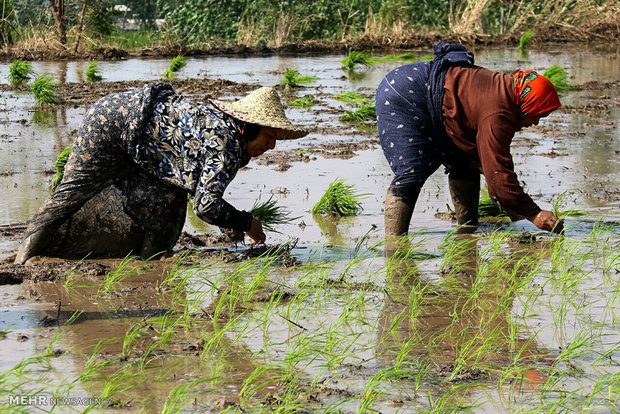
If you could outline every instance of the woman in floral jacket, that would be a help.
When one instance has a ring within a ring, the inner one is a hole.
[[[194,196],[193,207],[198,217],[213,225],[245,231],[253,243],[263,243],[265,238],[260,221],[247,212],[238,210],[223,199],[224,191],[236,174],[250,159],[274,148],[277,139],[293,139],[303,137],[309,132],[294,125],[286,118],[279,96],[273,87],[263,87],[236,102],[212,101],[208,104],[197,103],[175,93],[168,84],[148,84],[142,88],[106,96],[90,108],[79,130],[66,165],[63,180],[32,219],[15,260],[19,264],[36,255],[48,255],[65,257],[101,256],[106,257],[122,256],[131,253],[146,257],[173,248],[184,225],[188,193]]]

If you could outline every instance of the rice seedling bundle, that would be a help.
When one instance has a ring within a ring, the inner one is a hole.
[[[100,69],[97,62],[96,61],[92,61],[89,65],[85,73],[86,80],[90,82],[97,82],[102,80],[103,78],[100,73]]]
[[[294,100],[288,102],[288,105],[291,106],[295,107],[304,108],[312,106],[318,103],[318,101],[312,97],[308,95],[301,98]]]
[[[572,88],[568,80],[568,75],[566,71],[561,67],[557,65],[553,65],[543,72],[543,76],[550,80],[556,89],[556,90],[561,91],[571,90]]]
[[[171,60],[169,67],[162,75],[165,79],[172,79],[176,78],[176,73],[180,71],[180,70],[187,65],[187,61],[185,57],[180,54]]]
[[[31,91],[33,92],[36,103],[40,105],[47,104],[59,104],[60,100],[56,94],[56,84],[51,76],[44,74],[35,79],[35,80],[31,86]]]
[[[9,68],[9,72],[8,77],[9,83],[14,86],[18,86],[23,85],[29,81],[31,76],[34,72],[31,65],[27,62],[19,60],[13,62]]]
[[[534,34],[532,31],[525,31],[520,38],[518,48],[519,50],[524,51],[529,45]]]
[[[318,77],[309,75],[303,76],[300,75],[298,70],[291,68],[287,68],[283,79],[280,83],[280,86],[288,86],[294,88],[301,87],[318,79]]]
[[[65,166],[72,148],[72,143],[62,151],[58,156],[54,164],[55,169],[56,167],[56,175],[52,182],[50,186],[50,190],[54,191],[61,181],[64,175]]]
[[[366,104],[370,103],[370,98],[360,94],[356,92],[347,92],[334,96],[338,100],[350,104]]]
[[[347,216],[359,214],[363,210],[359,201],[363,194],[356,193],[354,185],[345,184],[343,180],[337,178],[329,186],[325,193],[316,205],[312,209],[312,214],[331,214],[341,216]]]
[[[350,71],[354,70],[355,67],[360,65],[365,66],[369,66],[373,64],[372,58],[369,54],[359,51],[353,51],[350,52],[347,56],[340,60],[345,70]]]
[[[281,233],[276,230],[276,226],[286,224],[300,218],[299,216],[293,217],[291,216],[291,212],[286,208],[277,204],[276,200],[271,197],[267,201],[261,202],[258,200],[255,201],[253,206],[249,211],[252,215],[260,220],[264,231],[268,231],[277,233]],[[240,230],[228,229],[222,229],[223,232],[229,237],[232,242],[241,242],[244,238],[244,232]]]
[[[492,200],[488,193],[488,189],[485,187],[481,192],[478,208],[478,214],[480,218],[489,217],[508,217],[507,213],[500,207],[495,204]]]
[[[344,115],[341,116],[341,120],[347,122],[363,122],[367,120],[376,120],[376,110],[374,104],[368,103],[353,111],[346,110]]]

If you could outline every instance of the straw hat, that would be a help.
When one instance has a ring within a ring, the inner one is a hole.
[[[276,128],[282,131],[277,139],[296,139],[307,135],[309,131],[302,127],[293,125],[286,116],[284,109],[279,96],[274,87],[261,87],[240,100],[233,102],[228,102],[217,100],[211,100],[211,103],[219,109],[237,119],[254,124]]]

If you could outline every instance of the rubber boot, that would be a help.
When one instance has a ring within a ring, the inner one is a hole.
[[[449,188],[452,200],[454,205],[457,223],[461,225],[477,226],[478,222],[478,207],[480,192],[480,180],[478,176],[476,179],[458,179],[450,175],[449,178]]]
[[[386,196],[384,218],[386,241],[388,251],[392,251],[396,249],[401,236],[407,235],[413,211],[415,204],[416,194],[413,202],[406,202],[404,198],[394,193],[393,187],[389,187]]]

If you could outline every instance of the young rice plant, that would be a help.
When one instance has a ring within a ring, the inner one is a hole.
[[[13,62],[9,68],[9,72],[8,77],[9,83],[14,86],[20,86],[25,84],[29,81],[31,76],[34,72],[31,65],[27,62],[19,60]]]
[[[308,76],[310,75],[302,76],[300,75],[298,70],[291,68],[287,68],[283,79],[280,83],[280,86],[288,86],[293,88],[297,88],[313,82],[319,78],[316,76]]]
[[[340,179],[335,179],[329,186],[326,192],[316,205],[312,209],[312,214],[329,214],[341,216],[345,216],[356,215],[360,213],[362,209],[359,199],[365,195],[356,193],[353,185],[346,184]]]
[[[375,105],[371,103],[368,103],[363,105],[355,111],[346,110],[344,115],[341,116],[341,120],[346,122],[359,123],[369,120],[376,120],[376,112]]]
[[[96,61],[92,61],[89,65],[85,73],[86,80],[89,82],[97,82],[102,80],[103,78],[101,74],[100,73],[100,69],[97,62]]]
[[[559,91],[563,91],[570,90],[573,88],[568,79],[568,75],[566,71],[562,67],[554,65],[544,71],[543,76],[550,80],[555,88]]]
[[[56,175],[50,185],[50,190],[53,192],[63,179],[65,166],[72,148],[72,144],[64,149],[58,156],[54,164],[55,169],[56,167]]]
[[[264,230],[277,233],[280,233],[275,226],[287,224],[301,217],[291,217],[291,212],[285,207],[277,205],[277,202],[271,196],[267,201],[261,202],[258,200],[255,201],[253,206],[249,211],[252,216],[256,217],[260,220]],[[232,242],[239,242],[243,241],[244,235],[244,231],[229,229],[222,229]]]
[[[35,79],[35,80],[31,86],[31,91],[33,92],[35,100],[38,105],[51,104],[59,104],[60,100],[56,94],[56,90],[57,86],[54,80],[51,76],[44,74]]]
[[[169,67],[162,75],[165,79],[172,79],[176,78],[176,74],[184,67],[187,65],[187,61],[185,57],[180,54],[171,60]]]

